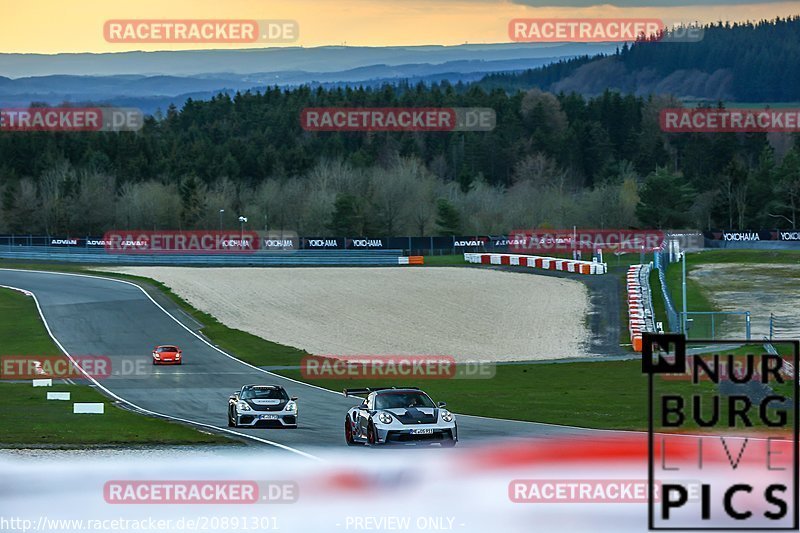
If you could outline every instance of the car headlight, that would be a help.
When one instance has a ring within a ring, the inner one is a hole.
[[[287,411],[297,411],[297,405],[294,401],[290,401],[286,404],[285,409]]]
[[[444,422],[452,422],[454,418],[454,416],[451,412],[444,410],[441,413],[441,417]]]
[[[181,354],[179,353],[177,353],[175,357],[176,359],[180,359],[181,358]]]
[[[160,359],[160,355],[156,353],[153,353],[153,357],[156,359]]]
[[[240,400],[237,404],[237,409],[241,411],[250,411],[251,409],[249,405],[245,402]]]
[[[384,424],[389,424],[391,423],[393,419],[391,415],[389,413],[385,412],[380,412],[378,416],[379,421]]]

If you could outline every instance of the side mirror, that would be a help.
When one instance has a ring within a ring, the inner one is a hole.
[[[293,401],[297,401],[298,399],[298,397],[294,396],[289,398],[291,399],[289,400]]]
[[[362,403],[358,408],[360,410],[368,410],[367,405]]]
[[[447,406],[446,402],[438,402],[438,404],[437,404],[439,408],[443,408]]]

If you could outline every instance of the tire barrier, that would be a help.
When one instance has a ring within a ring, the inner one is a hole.
[[[626,290],[628,303],[629,329],[632,345],[635,352],[642,352],[642,332],[656,332],[652,306],[652,301],[649,284],[649,278],[651,269],[651,265],[631,265],[628,270],[626,276]]]
[[[534,268],[591,275],[596,274],[605,274],[607,270],[607,264],[590,261],[573,260],[560,258],[507,254],[479,253],[465,253],[464,258],[468,263],[494,265],[524,266]]]

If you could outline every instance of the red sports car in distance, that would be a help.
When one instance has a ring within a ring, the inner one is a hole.
[[[152,353],[152,365],[167,364],[182,364],[182,351],[176,346],[170,345],[156,346]]]

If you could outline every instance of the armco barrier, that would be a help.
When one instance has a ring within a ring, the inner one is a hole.
[[[665,310],[667,317],[669,332],[676,332],[680,331],[680,322],[677,310],[673,302],[669,287],[666,278],[666,270],[670,263],[670,254],[665,250],[654,252],[654,266],[658,271],[659,280],[663,299],[665,304]]]
[[[603,274],[607,272],[607,264],[595,262],[559,258],[506,254],[477,253],[465,253],[464,258],[466,262],[477,264],[523,266],[527,267],[589,275],[594,274]]]
[[[631,265],[628,270],[626,276],[626,288],[628,304],[629,330],[633,349],[638,352],[642,352],[642,333],[656,331],[653,313],[652,300],[649,285],[650,265]]]
[[[419,264],[411,261],[410,257],[403,257],[400,250],[340,250],[336,251],[300,250],[292,252],[257,252],[245,254],[109,254],[105,250],[73,249],[68,252],[58,248],[15,246],[0,246],[0,258],[20,260],[48,261],[95,264],[137,265],[231,266],[341,266]],[[402,260],[409,260],[407,264]]]

